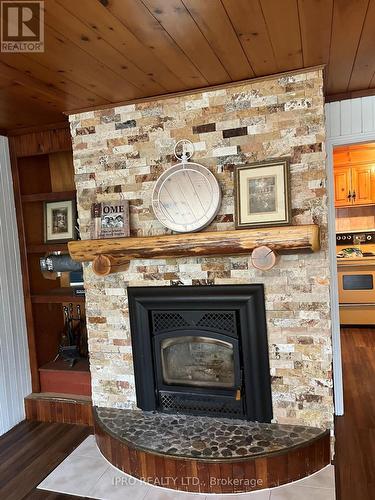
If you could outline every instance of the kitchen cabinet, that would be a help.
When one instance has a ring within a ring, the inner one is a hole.
[[[375,203],[375,186],[374,188],[375,180],[375,167],[371,166],[352,166],[351,169],[351,174],[352,192],[351,190],[352,203],[355,205],[371,204]]]
[[[334,169],[334,179],[335,201],[335,207],[346,206],[351,204],[351,197],[350,199],[349,194],[351,182],[350,168],[344,167],[338,167]]]
[[[371,165],[358,165],[354,166],[340,166],[334,168],[335,207],[353,206],[368,205],[375,204],[375,166]]]

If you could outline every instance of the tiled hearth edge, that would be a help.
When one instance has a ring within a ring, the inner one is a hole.
[[[291,162],[292,225],[317,223],[321,232],[321,250],[312,254],[283,255],[275,268],[267,272],[254,269],[249,262],[249,256],[193,257],[140,260],[132,261],[129,270],[100,279],[93,274],[91,265],[85,265],[85,280],[90,354],[94,404],[105,407],[135,408],[135,392],[126,288],[130,286],[160,286],[264,283],[265,287],[274,415],[276,422],[326,427],[331,427],[333,418],[329,282],[326,229],[327,225],[324,111],[322,89],[322,74],[320,70],[271,78],[208,91],[83,113],[70,116],[80,224],[83,239],[90,239],[90,211],[92,202],[124,197],[130,201],[132,237],[145,237],[169,233],[157,221],[151,209],[151,195],[154,184],[160,173],[174,163],[172,154],[175,141],[184,138],[192,140],[196,150],[194,159],[211,169],[220,183],[223,195],[221,210],[207,231],[234,230],[233,167],[272,157],[290,156]]]

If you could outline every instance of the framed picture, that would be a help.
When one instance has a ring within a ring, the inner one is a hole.
[[[51,243],[64,242],[75,239],[76,231],[76,209],[74,200],[63,200],[65,201],[47,202],[44,203],[44,213],[45,235],[45,243]]]
[[[236,228],[243,228],[288,225],[291,221],[290,193],[289,170],[289,158],[281,158],[279,159],[273,159],[244,166],[237,167],[235,171],[235,197],[236,207],[235,212]]]

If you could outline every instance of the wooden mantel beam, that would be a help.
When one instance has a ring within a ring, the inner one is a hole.
[[[217,232],[205,232],[154,236],[148,237],[135,237],[93,240],[73,241],[69,242],[68,247],[72,259],[83,262],[88,261],[93,261],[100,256],[108,256],[107,262],[111,262],[111,257],[121,258],[122,266],[127,260],[197,256],[213,256],[243,254],[250,253],[257,247],[264,245],[279,253],[312,252],[319,250],[320,246],[319,237],[319,226],[313,225],[302,225],[236,230]],[[100,273],[101,275],[122,270],[119,265]]]

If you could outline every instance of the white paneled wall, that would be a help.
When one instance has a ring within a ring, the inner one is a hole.
[[[359,98],[328,103],[325,105],[326,123],[327,138],[329,139],[360,134],[369,134],[375,132],[375,96]]]
[[[31,384],[24,309],[16,217],[15,210],[7,139],[0,136],[0,436],[19,422],[24,419],[24,397],[31,393]]]

